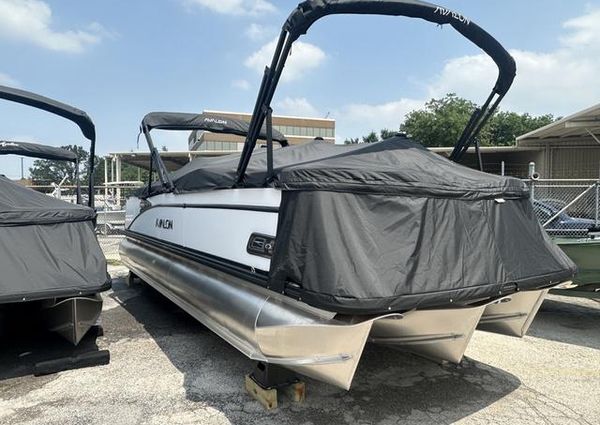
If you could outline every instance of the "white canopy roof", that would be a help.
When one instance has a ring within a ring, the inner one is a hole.
[[[555,122],[525,134],[517,137],[517,144],[522,145],[528,142],[551,141],[548,139],[557,139],[562,142],[581,140],[582,138],[594,140],[600,144],[600,103],[596,105],[561,119]]]

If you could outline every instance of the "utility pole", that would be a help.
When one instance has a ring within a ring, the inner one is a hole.
[[[21,162],[21,180],[25,179],[24,178],[24,158],[22,157],[20,158]]]

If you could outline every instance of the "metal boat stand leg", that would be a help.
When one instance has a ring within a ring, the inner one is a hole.
[[[277,396],[279,391],[286,393],[294,402],[303,402],[305,398],[305,383],[301,381],[292,371],[278,365],[260,362],[258,362],[254,370],[251,374],[245,376],[245,387],[247,392],[267,409],[269,410],[277,408],[278,402]]]

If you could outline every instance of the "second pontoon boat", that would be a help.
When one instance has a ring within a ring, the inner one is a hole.
[[[87,331],[95,324],[102,310],[102,300],[98,294],[110,288],[110,278],[107,273],[106,262],[94,233],[95,214],[92,195],[88,206],[78,205],[82,198],[79,183],[79,161],[75,153],[63,149],[26,142],[2,141],[0,145],[0,155],[11,154],[53,160],[69,161],[75,163],[75,179],[77,183],[76,204],[66,202],[33,190],[0,175],[0,309],[7,304],[36,303],[45,317],[44,322],[50,330],[57,332],[74,344],[78,344]],[[64,104],[26,91],[0,86],[0,98],[27,105],[53,113],[75,122],[91,142],[91,158],[94,157],[95,132],[93,123],[84,112]],[[93,193],[93,160],[89,167],[89,180],[88,193]]]

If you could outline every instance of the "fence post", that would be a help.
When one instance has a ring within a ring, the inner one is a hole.
[[[596,208],[594,208],[596,214],[595,218],[596,222],[595,221],[594,225],[597,229],[598,225],[598,203],[600,196],[600,192],[598,188],[598,183],[599,185],[600,181],[597,181],[596,184]]]
[[[530,161],[529,166],[528,176],[530,180],[530,196],[532,203],[535,199],[534,193],[535,189],[535,181],[534,176],[536,175],[535,170],[535,162],[531,162]]]

